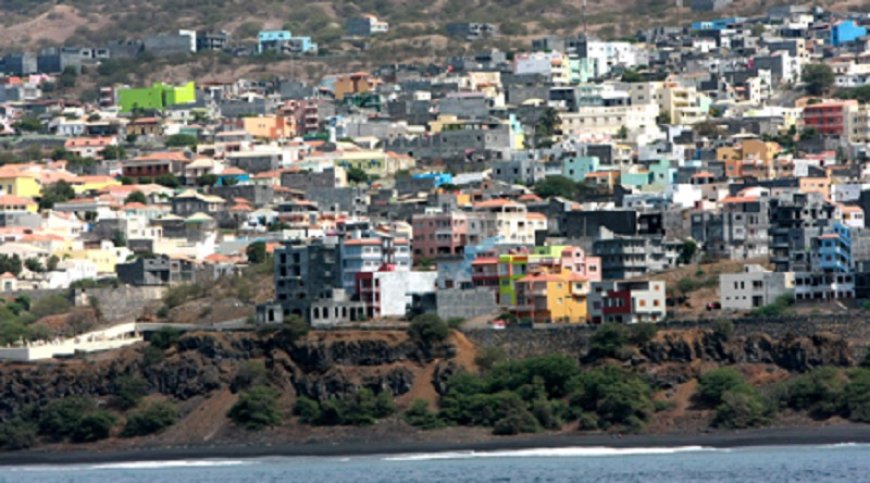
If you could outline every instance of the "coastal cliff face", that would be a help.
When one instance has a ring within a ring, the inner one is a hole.
[[[397,397],[410,392],[419,372],[434,371],[439,362],[457,357],[456,345],[448,343],[424,347],[413,342],[402,331],[314,333],[299,342],[291,342],[280,336],[271,337],[254,334],[192,334],[182,337],[177,345],[156,358],[147,344],[103,355],[93,360],[78,360],[33,364],[9,363],[0,366],[0,420],[7,420],[31,405],[43,405],[52,400],[74,395],[105,397],[118,393],[121,378],[138,374],[147,381],[149,392],[162,394],[183,401],[231,387],[239,365],[248,360],[263,360],[272,380],[286,391],[320,400],[352,393],[363,387],[379,392],[385,390]],[[431,386],[431,381],[427,380],[420,383]]]
[[[482,348],[495,345],[510,359],[561,352],[573,356],[585,366],[613,363],[634,368],[648,376],[654,388],[676,402],[676,409],[658,416],[650,431],[686,430],[695,432],[709,423],[709,414],[692,409],[690,402],[694,382],[705,370],[724,365],[741,367],[751,381],[762,384],[823,366],[847,367],[857,365],[856,347],[863,349],[864,340],[851,339],[827,330],[799,335],[740,330],[725,335],[709,326],[660,330],[644,343],[631,345],[615,359],[597,360],[590,352],[590,330],[504,331],[453,333],[444,343],[424,344],[414,341],[403,331],[341,331],[313,332],[295,341],[281,334],[233,333],[195,333],[184,335],[168,350],[160,350],[148,343],[86,358],[35,364],[9,363],[0,365],[0,421],[9,421],[32,408],[69,396],[87,396],[111,407],[125,379],[135,375],[145,381],[147,393],[178,401],[182,419],[165,433],[149,437],[151,444],[187,444],[218,440],[235,441],[261,437],[233,425],[226,417],[227,410],[238,398],[235,385],[240,369],[250,361],[261,361],[271,385],[280,391],[285,412],[300,395],[318,401],[355,394],[362,388],[392,395],[401,409],[422,398],[434,409],[451,376],[461,371],[476,371],[475,356]],[[271,435],[276,438],[335,437],[332,429],[303,427]],[[345,428],[342,438],[362,429]]]

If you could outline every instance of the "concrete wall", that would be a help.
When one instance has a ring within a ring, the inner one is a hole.
[[[88,298],[97,298],[100,309],[106,319],[111,322],[132,321],[141,314],[144,308],[161,300],[166,287],[144,287],[120,286],[116,288],[98,288],[77,290],[75,300],[77,305],[85,305],[89,304]]]
[[[437,315],[445,320],[452,318],[460,318],[467,319],[495,312],[498,308],[496,302],[495,291],[489,288],[479,288],[471,290],[449,289],[444,289],[436,291]]]
[[[554,326],[542,329],[514,329],[504,330],[478,329],[465,331],[466,337],[477,346],[500,346],[508,357],[514,359],[558,353],[580,356],[588,347],[588,340],[599,326],[585,325],[571,325],[569,326]],[[734,321],[736,336],[743,336],[759,332],[768,333],[775,341],[792,336],[805,336],[825,332],[840,336],[852,341],[852,350],[856,360],[862,360],[870,345],[870,320],[859,314],[837,314],[833,315],[813,315],[784,318],[742,318]],[[713,328],[716,320],[699,320],[688,322],[670,322],[657,324],[661,329],[674,328]]]

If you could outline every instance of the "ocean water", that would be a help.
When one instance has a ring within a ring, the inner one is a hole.
[[[843,444],[822,446],[761,447],[726,449],[713,449],[700,447],[615,449],[611,448],[574,448],[481,452],[462,452],[360,457],[276,457],[232,460],[228,459],[45,466],[0,467],[0,482],[104,482],[109,483],[138,482],[308,482],[321,483],[344,482],[607,482],[853,482],[870,481],[870,445]]]

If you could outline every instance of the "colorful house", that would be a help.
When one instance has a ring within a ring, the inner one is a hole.
[[[38,205],[32,198],[26,197],[21,197],[13,195],[0,195],[0,211],[24,211],[34,213],[38,212]]]
[[[520,320],[530,320],[534,323],[585,323],[588,315],[587,302],[590,286],[589,281],[583,276],[570,271],[559,268],[542,268],[518,279],[516,283],[517,303],[512,309],[513,314]]]
[[[167,107],[182,104],[188,104],[196,102],[196,89],[193,81],[180,86],[172,86],[161,83],[155,83],[151,87],[119,89],[117,95],[118,103],[122,112],[131,112],[135,109],[152,110],[162,110]]]
[[[840,46],[847,43],[855,41],[867,35],[867,30],[865,27],[857,25],[854,20],[847,20],[835,25],[831,29],[831,34],[830,41],[833,46]]]
[[[0,195],[10,195],[22,197],[38,198],[41,194],[41,187],[36,174],[27,170],[21,165],[5,165],[0,168]]]
[[[247,117],[243,118],[243,130],[255,138],[274,140],[293,138],[296,134],[295,118],[291,116],[273,115],[268,116],[261,116]]]

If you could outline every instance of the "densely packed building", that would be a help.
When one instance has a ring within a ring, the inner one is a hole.
[[[423,310],[453,317],[490,316],[536,324],[658,322],[668,317],[668,291],[661,273],[693,261],[738,260],[748,263],[745,273],[723,275],[719,294],[724,308],[751,311],[787,293],[799,300],[850,300],[870,297],[862,283],[870,269],[870,238],[865,213],[870,206],[867,141],[870,137],[870,41],[864,16],[841,16],[816,8],[773,8],[766,16],[732,17],[640,31],[632,43],[581,36],[540,38],[522,52],[487,51],[430,65],[386,65],[370,71],[332,74],[309,84],[298,79],[104,86],[93,103],[68,102],[51,94],[66,69],[125,55],[121,46],[5,56],[0,68],[0,142],[9,153],[0,167],[0,289],[7,293],[65,287],[78,280],[117,277],[122,284],[149,286],[191,282],[203,273],[226,274],[249,262],[246,247],[262,241],[274,259],[275,300],[258,308],[258,319],[268,323],[299,315],[319,327],[404,317]],[[184,31],[143,40],[138,50],[223,50],[227,35]],[[275,29],[259,33],[255,53],[317,55],[312,39]],[[373,16],[346,19],[354,38],[384,34],[390,27]],[[454,24],[449,30],[456,38],[485,38],[498,33],[491,24]],[[718,11],[720,1],[698,9]]]

